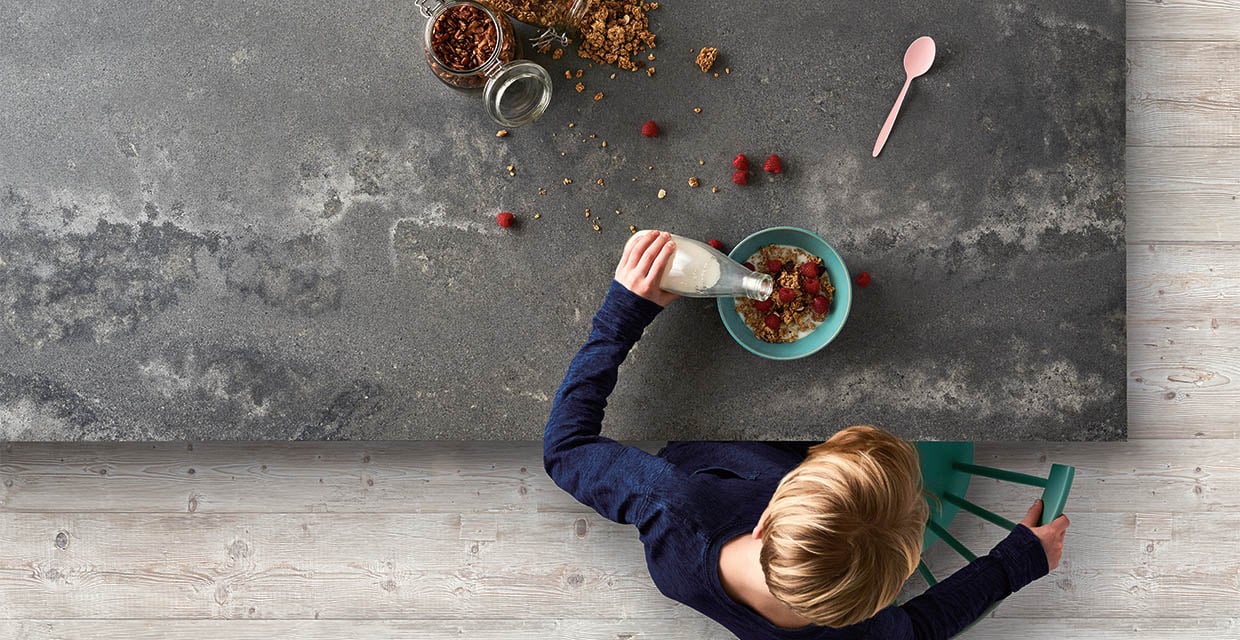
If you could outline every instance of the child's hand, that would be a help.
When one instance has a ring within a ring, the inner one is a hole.
[[[632,238],[626,245],[615,273],[615,279],[629,290],[639,296],[665,307],[680,296],[663,290],[659,286],[664,269],[671,259],[675,251],[675,244],[667,232],[648,231]]]
[[[1043,508],[1043,502],[1039,499],[1034,504],[1020,523],[1029,528],[1040,541],[1047,557],[1049,570],[1054,571],[1059,565],[1063,550],[1065,535],[1070,523],[1066,515],[1061,515],[1045,526],[1036,526],[1040,520]]]

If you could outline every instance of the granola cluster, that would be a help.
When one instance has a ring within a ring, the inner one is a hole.
[[[825,320],[833,301],[835,289],[828,278],[822,259],[796,247],[772,244],[763,247],[749,258],[747,265],[759,272],[771,274],[775,289],[768,300],[737,299],[735,309],[758,338],[769,343],[790,343],[809,333]]]
[[[717,48],[711,47],[703,47],[698,54],[695,62],[702,72],[709,72],[717,58],[718,54]]]
[[[658,2],[637,2],[630,0],[598,0],[581,25],[581,42],[578,48],[578,56],[603,64],[614,64],[622,69],[635,71],[646,66],[646,61],[632,59],[641,52],[655,46],[655,34],[650,31],[647,13],[658,8]]]

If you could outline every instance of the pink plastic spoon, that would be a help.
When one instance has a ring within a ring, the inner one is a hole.
[[[908,89],[913,79],[926,73],[932,66],[936,52],[935,42],[928,36],[924,36],[915,40],[908,48],[904,57],[904,67],[907,79],[899,95],[878,136],[873,152],[872,157],[877,157],[883,148],[892,129]]]

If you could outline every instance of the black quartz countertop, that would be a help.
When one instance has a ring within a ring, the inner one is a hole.
[[[1097,440],[1125,438],[1124,4],[1118,1],[878,3],[667,2],[651,15],[658,38],[653,76],[526,52],[556,79],[553,103],[541,121],[498,138],[478,95],[448,89],[429,73],[422,52],[423,19],[412,2],[98,2],[88,8],[55,0],[0,8],[0,439],[539,439],[552,397],[608,285],[630,225],[734,243],[765,226],[790,225],[813,229],[835,245],[852,271],[873,273],[873,285],[858,291],[841,337],[817,355],[794,363],[758,360],[729,339],[711,301],[681,300],[660,316],[630,357],[608,410],[605,434],[626,439],[814,439],[853,423],[874,423],[911,438]],[[914,84],[884,154],[870,158],[875,136],[903,82],[903,49],[921,34],[938,41],[937,64]],[[742,151],[755,161],[779,152],[786,171],[776,177],[755,170],[747,187],[732,185],[730,159]],[[718,79],[692,64],[702,46],[719,47]],[[518,214],[519,227],[504,231],[493,221],[501,208]],[[664,135],[643,139],[641,123],[658,120]]]

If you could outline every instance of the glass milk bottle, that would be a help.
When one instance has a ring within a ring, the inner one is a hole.
[[[707,298],[716,297],[746,297],[757,300],[764,300],[770,297],[774,284],[770,275],[752,271],[706,243],[674,234],[670,234],[676,245],[675,253],[665,269],[660,284],[661,289],[687,297]],[[632,242],[648,233],[658,233],[648,229],[633,235],[628,242]]]

